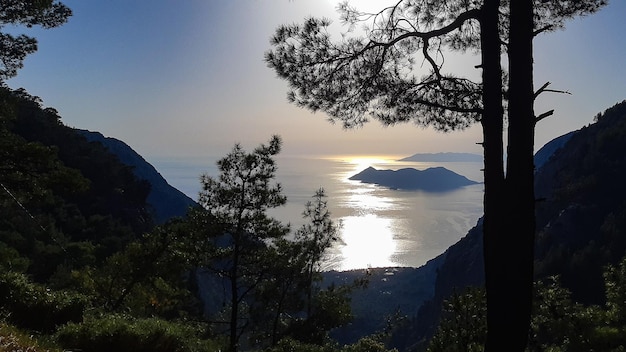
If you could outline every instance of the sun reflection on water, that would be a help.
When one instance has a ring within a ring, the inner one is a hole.
[[[421,170],[426,168],[441,165],[430,163],[402,162],[398,156],[334,156],[328,158],[333,166],[326,175],[333,181],[334,188],[330,190],[334,201],[333,213],[341,222],[340,235],[341,241],[329,251],[324,270],[350,270],[374,267],[418,266],[440,254],[463,235],[482,211],[482,194],[474,192],[469,188],[446,194],[431,194],[394,190],[374,184],[363,183],[349,178],[371,166],[379,170],[411,167]],[[466,205],[458,201],[468,197],[472,198]],[[448,167],[460,167],[456,164]],[[467,210],[469,215],[463,215]]]
[[[390,156],[357,156],[353,157],[341,157],[340,161],[346,166],[341,172],[335,175],[345,186],[345,200],[339,205],[351,210],[341,218],[342,226],[341,231],[342,245],[340,246],[341,270],[349,270],[357,268],[398,266],[391,258],[397,250],[397,245],[394,235],[394,219],[383,215],[382,213],[397,208],[393,198],[381,194],[379,186],[349,180],[350,176],[358,173],[371,166],[379,169],[388,167],[393,162],[394,158]]]
[[[353,209],[357,209],[361,212],[365,211],[368,212],[370,211],[387,210],[394,208],[393,199],[389,197],[386,197],[375,194],[373,186],[362,186],[351,190],[350,193],[346,200],[347,205]]]
[[[392,230],[392,220],[387,218],[381,218],[374,214],[369,214],[362,216],[349,216],[342,218],[342,238],[341,255],[343,258],[341,270],[348,270],[357,268],[378,267],[386,267],[395,265],[390,259],[396,249],[396,243],[394,240]]]

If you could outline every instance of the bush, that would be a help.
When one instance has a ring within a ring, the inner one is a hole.
[[[303,342],[288,337],[280,340],[277,345],[273,347],[266,350],[266,352],[291,352],[295,351],[302,352],[338,352],[338,348],[336,346],[329,344],[321,345],[311,344]]]
[[[21,328],[43,332],[53,332],[56,327],[69,322],[78,322],[82,320],[84,310],[87,304],[87,299],[82,295],[67,291],[53,291],[41,285],[31,282],[24,274],[8,272],[0,274],[0,304],[9,321]]]
[[[57,348],[52,348],[48,346],[43,347],[40,342],[33,339],[33,337],[22,331],[12,326],[0,321],[0,351],[5,352],[21,352],[19,351],[38,352],[42,351],[51,352],[61,352],[61,350]]]
[[[111,351],[124,352],[170,352],[183,351],[188,352],[215,351],[219,350],[219,345],[213,341],[200,339],[201,331],[193,326],[152,318],[138,319],[122,315],[107,315],[100,317],[87,319],[81,324],[71,323],[61,327],[55,336],[58,344],[67,349],[95,352],[107,352]]]

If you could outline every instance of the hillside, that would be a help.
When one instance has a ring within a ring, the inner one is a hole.
[[[106,149],[119,158],[122,163],[131,167],[134,173],[139,179],[146,180],[151,186],[150,193],[148,194],[147,201],[154,210],[155,223],[160,224],[171,218],[184,216],[188,208],[197,204],[196,202],[180,191],[170,185],[152,165],[125,143],[117,139],[109,137],[104,137],[101,133],[83,130],[76,130],[89,141],[101,143]]]
[[[0,244],[17,250],[12,254],[4,253],[6,259],[28,263],[26,272],[38,281],[48,280],[64,263],[70,263],[60,254],[72,247],[72,265],[65,264],[65,270],[75,265],[87,265],[102,259],[121,248],[154,226],[150,208],[146,201],[150,188],[149,182],[137,179],[131,168],[123,164],[101,145],[90,143],[73,129],[63,125],[55,109],[41,107],[41,100],[21,90],[11,91],[2,87],[0,94],[4,108],[11,112],[1,116],[2,167],[0,171],[0,179],[3,189],[0,200],[3,218],[0,222]]]
[[[76,246],[73,261],[82,265],[94,260],[101,260],[171,217],[184,215],[188,207],[196,203],[166,183],[155,169],[123,142],[104,137],[100,134],[78,130],[64,125],[54,109],[42,107],[40,98],[29,95],[26,91],[1,88],[0,95],[5,107],[10,107],[10,113],[2,114],[0,121],[2,159],[0,205],[5,220],[0,223],[0,243],[16,248],[18,257],[31,258],[27,272],[38,280],[46,280],[64,260],[59,254],[68,247]],[[90,241],[90,246],[84,245],[85,241]]]
[[[162,228],[154,225],[183,214],[193,201],[169,185],[153,167],[123,142],[96,132],[82,131],[65,126],[54,109],[41,107],[41,101],[22,90],[12,91],[1,88],[0,135],[2,164],[0,170],[0,208],[4,217],[0,220],[0,266],[4,271],[0,278],[0,305],[10,322],[20,328],[48,333],[68,323],[81,321],[93,308],[130,311],[138,317],[196,317],[201,308],[194,296],[202,284],[181,275],[189,257],[177,257],[192,254],[198,242],[184,242],[192,234],[188,223],[174,221]],[[595,123],[557,138],[537,151],[535,184],[537,207],[536,278],[560,275],[563,286],[572,291],[572,299],[584,305],[605,303],[603,271],[608,264],[615,264],[626,254],[626,184],[622,181],[626,170],[626,101],[598,115]],[[408,317],[389,338],[401,352],[423,348],[437,327],[442,304],[452,293],[483,284],[482,225],[481,220],[458,242],[420,268],[381,268],[368,270],[369,284],[365,290],[356,290],[350,295],[354,317],[352,323],[332,331],[330,336],[349,344],[366,335],[386,330],[388,321],[396,315]],[[324,272],[324,283],[340,285],[362,277],[365,271]],[[392,174],[416,176],[405,171],[399,173],[382,170],[387,177]],[[91,295],[90,309],[82,295]],[[134,324],[123,317],[117,324]],[[116,306],[114,301],[125,302],[126,306]],[[94,322],[96,332],[102,324]]]
[[[563,286],[572,291],[573,300],[586,304],[602,304],[604,297],[604,285],[602,275],[605,265],[616,264],[626,253],[626,209],[626,184],[622,181],[626,171],[626,101],[609,108],[598,116],[597,122],[562,136],[549,143],[537,153],[535,182],[536,198],[542,201],[537,203],[537,227],[535,273],[537,280],[552,275],[561,275]],[[462,292],[465,287],[482,286],[484,282],[483,269],[481,221],[476,227],[443,254],[443,261],[438,268],[433,297],[420,307],[408,325],[397,332],[396,345],[401,351],[424,345],[436,328],[442,302],[454,292]]]
[[[201,317],[195,287],[185,274],[190,271],[189,257],[181,258],[182,253],[189,254],[198,243],[182,244],[189,236],[180,217],[167,222],[172,216],[183,216],[192,202],[166,183],[155,169],[123,142],[65,126],[55,108],[43,108],[41,100],[22,89],[16,90],[0,87],[0,263],[0,340],[8,340],[1,347],[39,350],[41,339],[46,350],[105,350],[127,351],[148,350],[213,351],[219,349],[209,336],[196,332],[193,326],[178,318]]]

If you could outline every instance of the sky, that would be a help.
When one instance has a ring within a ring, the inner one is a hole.
[[[224,156],[237,142],[249,149],[266,142],[276,133],[283,138],[283,155],[407,155],[431,152],[480,152],[481,131],[478,125],[462,132],[443,133],[409,124],[386,127],[375,121],[355,130],[344,130],[340,124],[330,124],[324,112],[312,113],[286,102],[287,83],[279,79],[264,61],[264,53],[270,49],[269,39],[279,25],[302,22],[308,16],[329,18],[341,30],[336,8],[337,0],[183,0],[64,0],[73,11],[73,16],[61,27],[45,30],[34,28],[23,32],[35,36],[39,42],[39,50],[27,58],[17,77],[6,82],[12,88],[22,87],[43,100],[43,105],[58,110],[64,125],[94,131],[122,140],[145,157]],[[535,142],[536,150],[552,139],[591,123],[596,114],[626,99],[626,0],[610,0],[609,5],[596,14],[568,22],[565,30],[542,35],[535,40],[535,87],[549,81],[552,88],[568,91],[572,94],[545,94],[538,99],[535,108],[537,114],[555,108],[555,115],[538,123]],[[476,73],[475,60],[470,57],[452,63],[470,76]],[[351,0],[355,7],[376,10],[382,2],[375,0]]]

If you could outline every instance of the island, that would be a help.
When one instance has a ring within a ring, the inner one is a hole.
[[[372,167],[369,167],[364,170],[350,177],[349,180],[357,180],[366,183],[375,184],[393,189],[404,190],[419,190],[433,192],[437,192],[450,191],[462,187],[480,183],[470,180],[464,176],[458,174],[443,167],[434,167],[423,170],[419,170],[412,168],[405,168],[397,170],[378,170]]]

